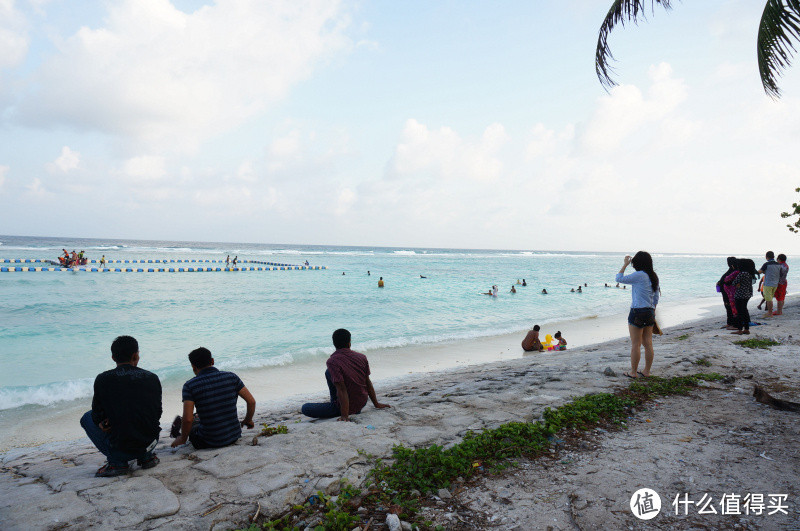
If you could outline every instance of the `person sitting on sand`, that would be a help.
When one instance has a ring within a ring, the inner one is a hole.
[[[301,411],[304,415],[314,418],[332,418],[338,416],[340,421],[349,421],[349,415],[360,413],[369,398],[376,409],[384,409],[392,406],[378,402],[374,388],[370,379],[370,370],[368,361],[365,355],[351,350],[351,333],[345,329],[338,329],[332,333],[332,340],[336,349],[327,360],[325,375],[330,395],[330,401],[323,403],[306,403],[301,407]]]
[[[385,285],[382,277],[380,277],[378,282],[378,286],[379,288],[383,288],[384,286]]]
[[[557,350],[566,350],[567,342],[565,338],[562,335],[560,331],[557,331],[554,336],[554,338],[558,340],[558,343]]]
[[[544,350],[544,348],[539,338],[540,325],[536,324],[538,325],[534,325],[533,329],[529,331],[523,340],[521,344],[523,350],[527,352],[538,351],[540,352]]]
[[[116,364],[116,368],[99,374],[94,381],[94,392],[91,410],[84,414],[80,423],[90,440],[107,459],[107,463],[97,470],[95,477],[111,477],[127,474],[130,469],[129,462],[135,459],[141,468],[148,469],[157,466],[160,461],[153,451],[157,443],[160,430],[159,422],[162,412],[161,398],[162,390],[158,376],[137,366],[140,359],[138,342],[131,336],[119,336],[111,344],[112,359]]]
[[[232,372],[220,371],[214,366],[214,360],[209,349],[201,347],[192,351],[188,357],[195,376],[184,384],[182,391],[183,415],[176,417],[171,434],[175,439],[170,446],[175,447],[185,444],[188,440],[196,449],[224,447],[234,443],[241,437],[241,427],[254,428],[253,417],[257,402],[238,376]],[[237,401],[240,396],[247,404],[245,418],[240,422],[238,418]],[[193,415],[196,407],[198,415]],[[180,431],[176,432],[179,425]]]
[[[510,293],[515,293],[517,292],[514,285],[512,285],[510,291]]]

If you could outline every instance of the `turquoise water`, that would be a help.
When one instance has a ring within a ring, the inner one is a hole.
[[[352,330],[355,346],[362,351],[459,340],[518,331],[550,321],[625,312],[630,300],[630,292],[602,286],[612,282],[621,264],[622,254],[339,247],[215,243],[61,239],[0,236],[0,258],[55,258],[62,248],[85,250],[90,258],[125,259],[224,259],[227,254],[244,259],[327,266],[328,270],[304,271],[169,273],[96,273],[78,272],[0,273],[0,411],[36,404],[47,405],[90,396],[93,376],[111,366],[109,344],[119,334],[136,336],[147,368],[154,371],[167,383],[187,378],[186,354],[198,345],[210,348],[221,367],[238,370],[290,364],[330,354],[330,333],[341,326]],[[656,269],[662,280],[662,301],[678,302],[717,296],[713,285],[725,267],[724,256],[655,255]],[[510,286],[524,277],[529,285],[510,295]],[[481,295],[495,283],[500,287],[498,298]],[[570,293],[571,288],[587,283],[582,294]],[[387,287],[377,288],[378,277],[383,276]]]

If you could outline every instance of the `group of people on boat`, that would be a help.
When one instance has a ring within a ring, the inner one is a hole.
[[[85,257],[85,253],[82,249],[79,253],[74,250],[70,254],[66,249],[62,249],[63,255],[58,256],[59,264],[63,267],[73,267],[81,265],[85,265],[88,263],[88,259]]]

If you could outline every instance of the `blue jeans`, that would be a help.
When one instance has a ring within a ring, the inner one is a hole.
[[[331,418],[340,416],[340,409],[337,397],[336,389],[331,380],[329,370],[326,369],[325,374],[327,384],[329,389],[330,397],[330,402],[320,403],[307,403],[302,406],[301,411],[304,415],[314,418]]]
[[[80,423],[89,438],[101,453],[106,456],[109,465],[116,467],[123,467],[128,466],[128,462],[135,459],[145,461],[150,457],[151,453],[147,452],[143,448],[140,452],[132,453],[113,448],[111,445],[109,434],[101,430],[97,424],[93,421],[91,411],[89,411],[81,418]]]

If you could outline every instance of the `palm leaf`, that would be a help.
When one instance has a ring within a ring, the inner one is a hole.
[[[767,0],[759,26],[757,42],[757,49],[759,72],[765,92],[771,97],[777,98],[781,95],[777,82],[777,77],[790,65],[792,56],[796,49],[792,42],[800,40],[800,0]]]
[[[638,24],[639,18],[645,19],[645,5],[648,0],[615,0],[606,16],[604,21],[600,28],[596,51],[596,73],[602,85],[608,89],[618,84],[612,77],[614,73],[610,65],[614,58],[607,40],[610,33],[617,24],[624,25],[627,20]],[[651,12],[655,12],[655,5],[659,4],[667,10],[671,8],[670,0],[650,0]],[[800,0],[789,0],[795,3],[800,2]]]

